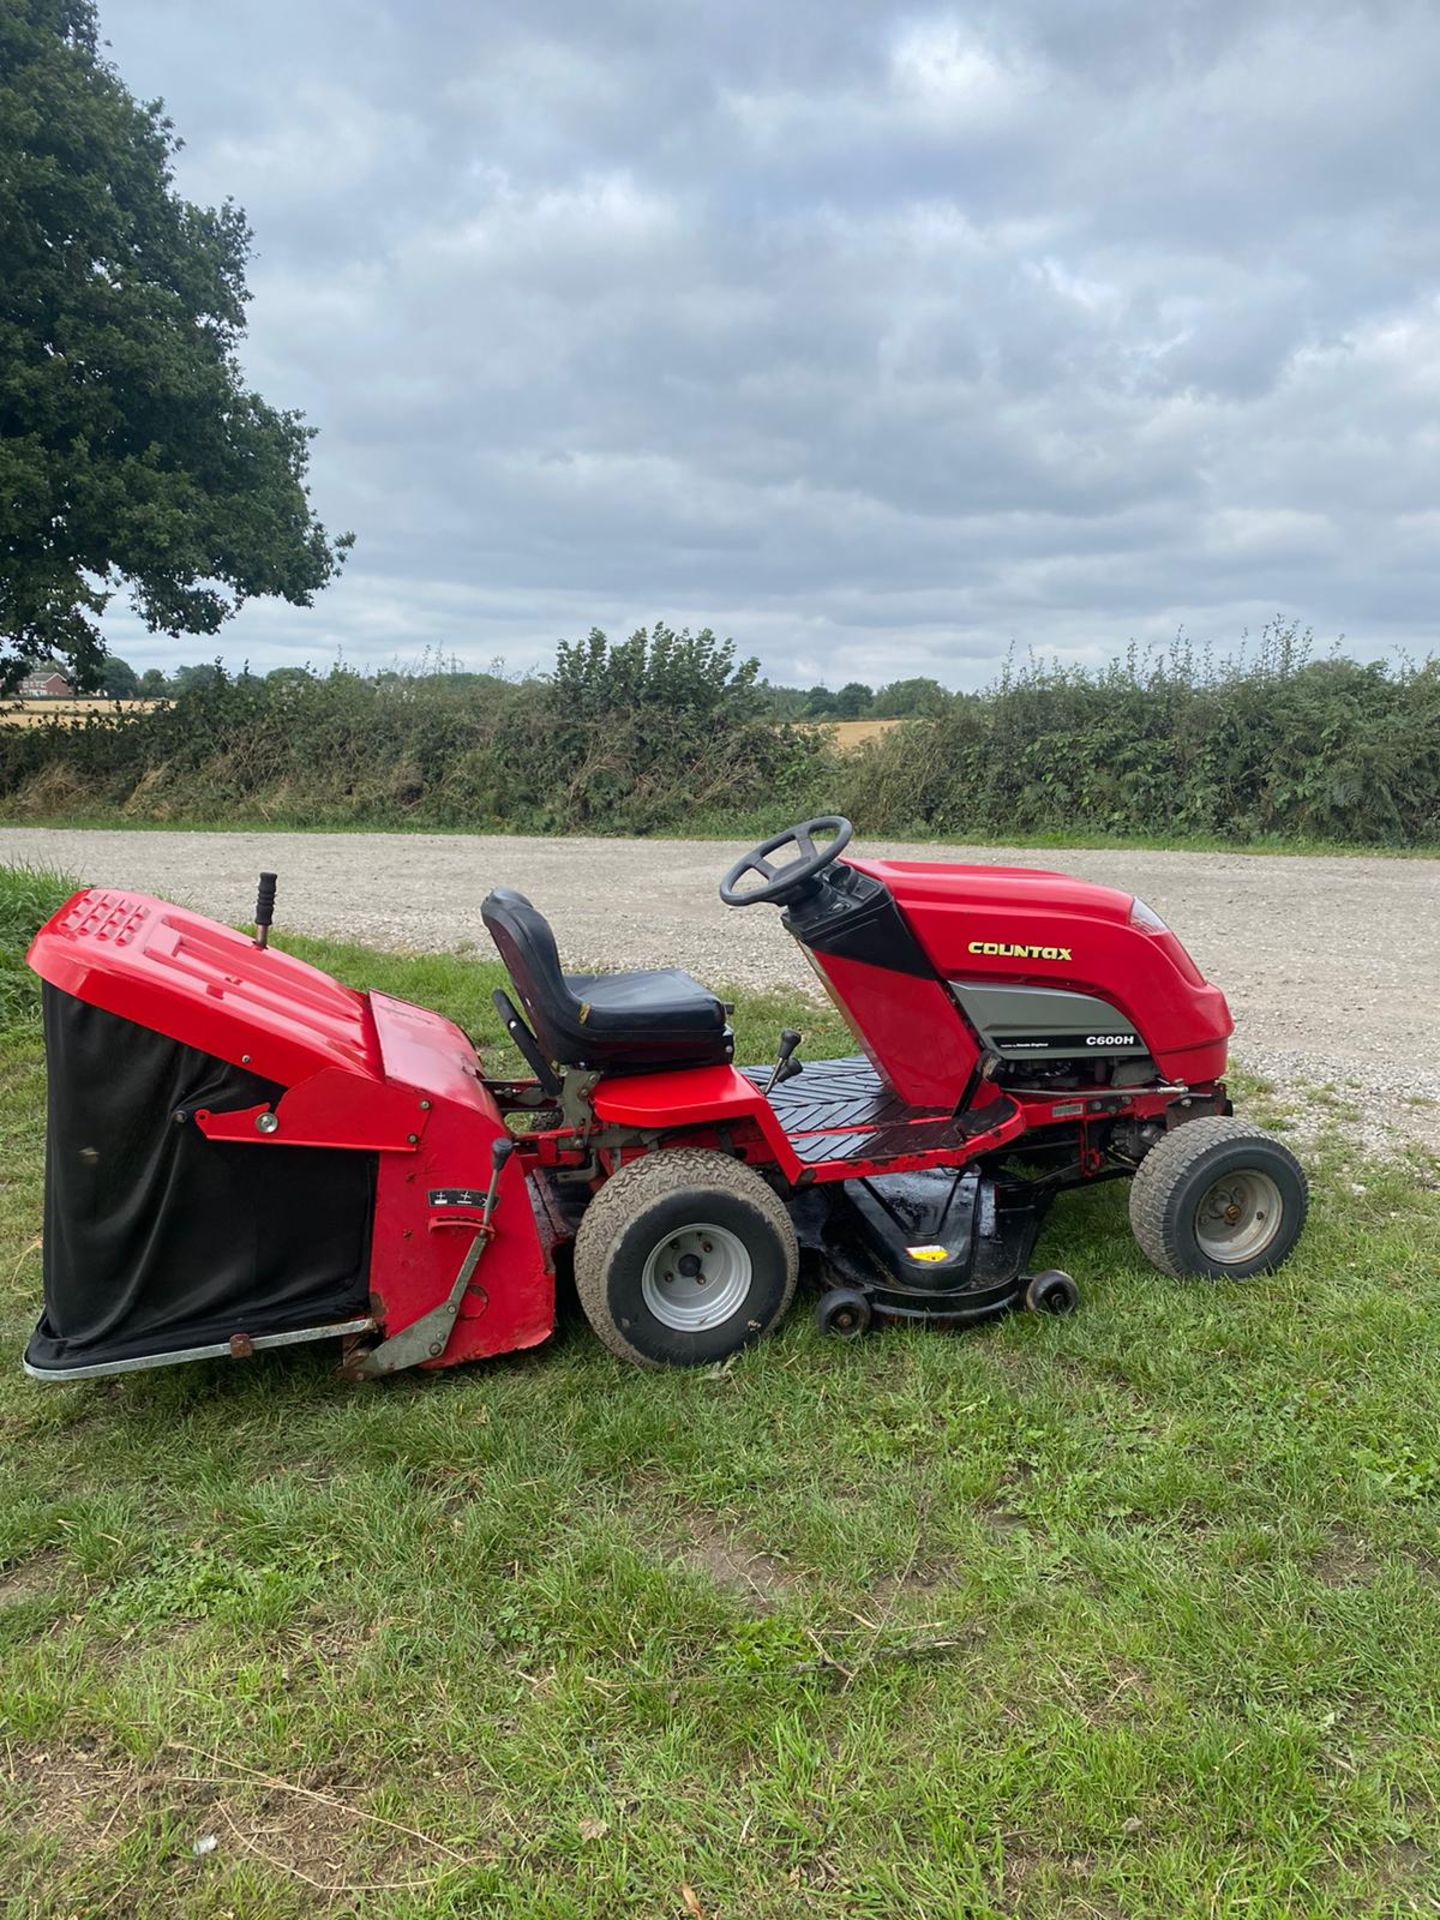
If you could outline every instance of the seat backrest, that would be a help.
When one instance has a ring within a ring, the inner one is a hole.
[[[578,1024],[580,1009],[564,978],[554,934],[547,920],[522,893],[508,888],[493,889],[482,904],[482,918],[500,954],[547,1059],[565,1062],[573,1053],[573,1034]]]

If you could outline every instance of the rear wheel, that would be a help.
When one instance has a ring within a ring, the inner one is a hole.
[[[609,1179],[586,1209],[575,1241],[575,1280],[584,1312],[601,1340],[619,1356],[641,1366],[696,1366],[721,1361],[772,1331],[792,1301],[799,1266],[795,1232],[782,1202],[753,1170],[721,1153],[696,1149],[659,1150],[627,1165]]]
[[[1276,1269],[1290,1256],[1302,1232],[1308,1210],[1308,1183],[1298,1161],[1282,1143],[1262,1131],[1227,1117],[1211,1116],[1188,1122],[1167,1135],[1146,1155],[1130,1186],[1129,1206],[1132,1227],[1141,1249],[1158,1269],[1175,1276],[1244,1278]]]

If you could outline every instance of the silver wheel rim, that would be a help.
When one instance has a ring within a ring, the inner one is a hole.
[[[667,1235],[648,1255],[642,1273],[642,1298],[655,1319],[674,1331],[692,1333],[708,1330],[729,1320],[747,1300],[753,1280],[753,1261],[743,1241],[730,1230],[708,1223],[699,1223]]]
[[[1205,1257],[1221,1265],[1242,1265],[1262,1255],[1280,1231],[1283,1208],[1278,1186],[1268,1174],[1252,1169],[1226,1174],[1212,1183],[1200,1200],[1195,1225],[1197,1244]]]

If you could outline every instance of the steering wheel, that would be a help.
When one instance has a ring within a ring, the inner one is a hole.
[[[728,906],[741,907],[764,902],[780,901],[797,892],[837,859],[854,835],[851,822],[840,816],[825,816],[791,827],[755,847],[731,867],[719,886],[720,899]],[[799,858],[775,866],[768,857],[792,843],[798,848]],[[761,875],[762,885],[740,892],[739,883],[749,872]],[[828,843],[817,849],[815,835],[830,835]]]

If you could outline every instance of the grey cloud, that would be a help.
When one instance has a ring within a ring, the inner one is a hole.
[[[1440,406],[1436,98],[1440,17],[1430,5],[1214,0],[1204,6],[1029,0],[1003,7],[903,9],[847,0],[692,10],[641,0],[595,6],[255,0],[246,10],[194,9],[174,0],[108,0],[103,17],[120,69],[138,93],[163,93],[187,141],[178,179],[198,199],[234,193],[258,230],[247,363],[262,391],[314,419],[316,503],[360,538],[349,576],[310,610],[247,607],[223,643],[253,661],[415,658],[426,645],[519,667],[545,660],[556,634],[665,616],[720,625],[779,677],[886,677],[920,670],[974,685],[1012,643],[1090,659],[1185,627],[1225,645],[1279,611],[1370,653],[1430,643],[1440,521],[1434,450]],[[117,611],[113,644],[144,663],[174,655]]]

